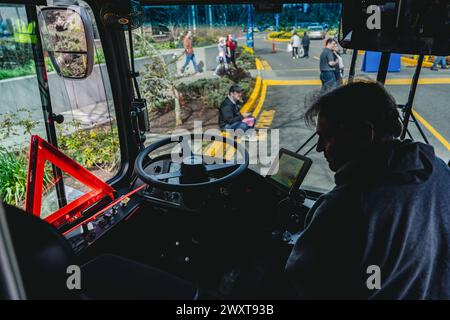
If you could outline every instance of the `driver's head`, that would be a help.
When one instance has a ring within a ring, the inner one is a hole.
[[[229,90],[229,96],[235,101],[242,101],[243,95],[243,89],[238,85],[232,85]]]
[[[367,81],[357,81],[340,87],[319,97],[306,111],[305,116],[307,123],[315,125],[319,137],[317,152],[323,152],[331,170],[336,171],[343,165],[361,156],[375,144],[379,144],[399,136],[402,128],[395,100],[380,83]]]

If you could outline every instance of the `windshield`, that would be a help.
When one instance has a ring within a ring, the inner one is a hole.
[[[305,43],[303,38],[308,31],[325,31],[321,25],[327,25],[326,38],[337,36],[342,6],[338,2],[315,4],[285,4],[279,13],[256,12],[252,6],[246,4],[212,5],[199,5],[143,6],[143,25],[133,31],[136,67],[140,73],[139,85],[144,96],[148,102],[151,128],[145,143],[148,144],[181,129],[193,130],[195,124],[201,124],[201,129],[223,129],[220,107],[228,97],[230,87],[237,84],[242,90],[242,99],[236,103],[243,117],[250,115],[256,120],[255,127],[261,132],[256,138],[258,142],[267,141],[267,154],[282,148],[295,151],[314,134],[315,129],[307,126],[302,118],[306,104],[320,92],[320,56],[324,47],[324,39],[311,37]],[[450,71],[436,72],[424,69],[424,75],[431,80],[419,86],[424,93],[415,106],[417,112],[429,126],[423,126],[427,136],[439,155],[447,161],[450,156],[448,127],[445,123],[445,101],[450,95]],[[303,184],[303,188],[321,191],[330,190],[334,185],[334,174],[321,154],[313,148],[318,137],[314,137],[299,153],[307,153],[314,162]],[[413,70],[406,62],[411,57],[401,56],[401,71],[388,74],[394,81],[388,81],[387,86],[399,103],[404,103],[405,94],[409,91]],[[342,59],[340,66],[336,71],[342,79],[346,79],[351,62],[352,51],[338,47],[336,52]],[[360,52],[356,65],[356,76],[375,79],[377,74],[363,66],[364,52]],[[265,162],[257,161],[249,166],[262,175],[261,167],[271,167]],[[294,32],[301,38],[294,48],[289,43]],[[216,147],[211,149],[205,148],[212,155],[222,151]],[[414,138],[421,140],[420,136],[412,132]],[[249,119],[248,126],[254,124]]]

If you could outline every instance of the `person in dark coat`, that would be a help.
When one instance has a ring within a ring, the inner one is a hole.
[[[310,39],[307,32],[304,32],[303,38],[301,43],[304,50],[303,58],[309,58],[309,53]]]
[[[236,85],[232,85],[229,90],[229,95],[225,99],[220,106],[219,113],[219,126],[221,130],[225,130],[230,129],[235,130],[240,129],[246,131],[253,126],[248,125],[249,121],[244,118],[251,118],[250,113],[241,114],[240,109],[240,105],[242,102],[243,90],[240,86]]]
[[[305,225],[287,261],[286,274],[294,287],[296,298],[307,299],[347,298],[356,299],[450,299],[450,169],[444,161],[436,156],[431,145],[409,140],[397,140],[402,129],[395,99],[379,83],[358,81],[340,87],[320,97],[308,110],[305,119],[315,124],[319,139],[316,151],[323,152],[331,170],[335,172],[335,188],[319,198],[306,216]]]

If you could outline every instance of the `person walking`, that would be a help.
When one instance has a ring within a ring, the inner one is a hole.
[[[292,59],[298,59],[299,57],[299,48],[301,45],[301,40],[296,31],[294,31],[292,36],[290,40],[290,43],[292,47]]]
[[[236,55],[237,41],[233,39],[233,37],[230,33],[227,37],[226,43],[227,53],[227,61],[229,65],[231,62],[236,69],[238,68],[236,64]]]
[[[218,46],[218,50],[219,52],[217,58],[216,56],[216,60],[218,64],[215,70],[214,74],[218,76],[222,74],[224,72],[228,72],[228,66],[226,54],[227,54],[227,48],[226,41],[224,37],[220,37],[219,40]]]
[[[193,42],[192,39],[193,38],[192,31],[189,30],[183,39],[183,46],[185,50],[186,57],[185,62],[181,69],[181,73],[184,73],[185,69],[188,65],[191,60],[194,68],[195,74],[198,74],[199,72],[198,66],[196,62],[193,46]]]
[[[431,68],[431,70],[436,71],[438,71],[438,67],[440,63],[442,68],[443,69],[448,69],[446,62],[446,57],[444,56],[436,56],[433,64]]]
[[[326,42],[326,46],[323,50],[320,56],[320,79],[322,83],[321,91],[327,91],[334,88],[337,84],[336,73],[336,67],[339,62],[333,51],[333,47],[336,45],[336,41],[330,37]]]
[[[301,43],[301,44],[304,50],[304,53],[303,58],[309,58],[309,53],[310,39],[308,34],[305,30]]]

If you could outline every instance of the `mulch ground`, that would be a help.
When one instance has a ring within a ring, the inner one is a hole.
[[[173,110],[164,113],[158,112],[152,112],[150,115],[150,133],[160,133],[162,134],[171,132],[175,129],[180,129],[193,130],[194,121],[202,121],[202,126],[203,130],[214,128],[218,128],[218,109],[209,107],[199,100],[194,100],[187,103],[181,110],[183,124],[177,127],[175,126],[175,111]]]

